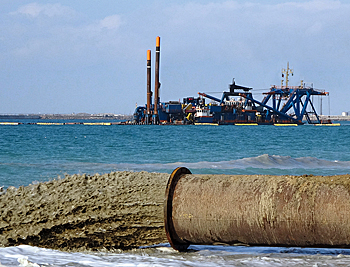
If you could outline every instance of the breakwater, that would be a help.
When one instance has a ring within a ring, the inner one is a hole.
[[[325,121],[329,119],[332,121],[350,121],[350,116],[336,115],[319,115],[319,117],[320,119]],[[316,118],[315,116],[311,115],[310,116],[311,120],[315,120]]]
[[[0,119],[3,120],[27,120],[25,119],[32,120],[131,120],[133,116],[132,115],[114,114],[107,113],[95,114],[82,113],[79,113],[75,114],[0,114]]]
[[[44,121],[40,122],[40,121],[38,122],[0,122],[0,125],[23,125],[21,124],[30,125],[124,125],[129,123],[123,122],[42,122]]]

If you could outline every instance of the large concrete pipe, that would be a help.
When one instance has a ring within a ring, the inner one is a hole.
[[[217,175],[192,175],[188,169],[181,167],[174,170],[169,179],[166,191],[166,197],[164,205],[166,234],[172,247],[178,250],[184,250],[191,244],[240,244],[274,246],[331,247],[350,247],[350,181],[348,175],[327,177],[313,176],[278,176],[256,175],[243,176]]]

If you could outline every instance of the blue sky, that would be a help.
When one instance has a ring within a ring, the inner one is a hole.
[[[254,88],[256,99],[263,99],[260,89],[268,89],[272,84],[280,85],[281,69],[286,67],[288,60],[295,73],[290,80],[290,85],[299,85],[301,79],[317,88],[329,91],[331,97],[323,99],[323,114],[339,114],[343,111],[350,111],[350,77],[350,3],[346,1],[320,0],[310,1],[194,1],[178,0],[162,1],[158,0],[142,1],[129,0],[121,1],[73,1],[63,0],[49,1],[1,0],[0,8],[0,113],[113,113],[132,114],[136,104],[143,105],[146,101],[146,51],[151,48],[154,64],[155,38],[161,36],[161,66],[160,75],[161,87],[160,96],[162,101],[177,100],[189,96],[197,96],[197,92],[221,92],[227,89],[234,76],[236,83]],[[152,91],[154,86],[154,76],[152,75]],[[320,101],[314,101],[317,107]]]

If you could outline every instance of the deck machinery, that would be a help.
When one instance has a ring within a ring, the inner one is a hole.
[[[176,101],[171,101],[159,104],[158,109],[159,123],[164,124],[218,124],[222,125],[229,124],[294,124],[301,125],[305,121],[310,124],[320,124],[325,122],[321,121],[312,102],[312,96],[324,96],[329,94],[304,85],[298,86],[272,86],[268,92],[262,93],[266,95],[262,101],[256,100],[251,92],[252,88],[236,85],[234,81],[230,86],[230,90],[223,93],[220,99],[205,93],[198,93],[200,97],[190,97],[184,98],[182,102]],[[134,116],[134,123],[145,124],[145,107],[137,107]],[[206,98],[212,100],[207,105]]]
[[[320,124],[325,122],[321,121],[317,113],[312,101],[312,96],[323,96],[328,95],[328,92],[325,92],[313,89],[312,87],[306,87],[304,83],[300,86],[278,86],[273,86],[269,92],[265,93],[266,95],[261,104],[262,105],[272,112],[278,111],[285,118],[293,120],[297,123],[301,123],[305,119],[310,124]],[[272,107],[266,105],[269,101],[272,102]],[[288,117],[284,116],[287,115]]]
[[[229,91],[224,91],[221,98],[217,98],[208,94],[199,92],[199,97],[184,97],[182,102],[178,101],[160,102],[159,91],[160,86],[159,77],[160,47],[160,40],[157,36],[156,49],[156,65],[155,90],[154,105],[151,100],[152,93],[150,87],[151,82],[150,73],[151,66],[150,49],[147,53],[147,105],[136,107],[133,120],[133,124],[210,124],[223,125],[227,124],[244,125],[274,124],[297,125],[301,125],[305,121],[310,124],[314,124],[331,123],[321,121],[312,102],[312,96],[324,96],[329,94],[326,92],[314,89],[313,86],[307,86],[301,81],[301,86],[288,86],[288,75],[293,74],[293,70],[289,69],[289,62],[286,69],[282,69],[282,77],[286,79],[282,81],[281,86],[272,86],[268,92],[262,93],[266,95],[261,102],[253,98],[252,88],[238,85],[236,85],[235,79],[229,87]],[[209,99],[212,101],[207,104],[205,99]]]
[[[269,92],[263,93],[267,96],[261,101],[256,100],[251,93],[252,88],[237,86],[233,80],[229,92],[223,92],[222,98],[219,99],[204,93],[199,93],[199,95],[210,99],[214,102],[206,106],[201,106],[197,107],[198,112],[195,115],[195,123],[237,124],[302,124],[304,119],[310,124],[319,124],[323,123],[318,116],[315,108],[312,102],[312,95],[321,96],[328,95],[328,93],[316,90],[311,87],[306,87],[304,83],[300,86],[272,86]]]

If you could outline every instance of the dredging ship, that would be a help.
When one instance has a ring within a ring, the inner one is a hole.
[[[151,51],[147,50],[147,105],[136,107],[133,117],[133,124],[184,124],[245,125],[301,125],[305,123],[319,125],[327,125],[332,123],[329,120],[325,121],[320,120],[312,100],[312,96],[327,96],[330,94],[322,90],[317,90],[301,81],[300,86],[289,86],[289,75],[293,75],[293,70],[289,68],[289,63],[287,63],[287,69],[282,69],[282,77],[281,86],[272,85],[270,90],[264,93],[265,97],[260,101],[254,98],[252,92],[253,88],[235,84],[235,79],[229,86],[229,91],[223,92],[222,97],[218,98],[205,93],[199,92],[197,97],[184,97],[182,102],[178,101],[160,102],[159,91],[160,86],[159,77],[160,53],[160,39],[159,35],[156,39],[155,85],[154,103],[152,103],[151,78]],[[205,103],[208,98],[210,103]]]

